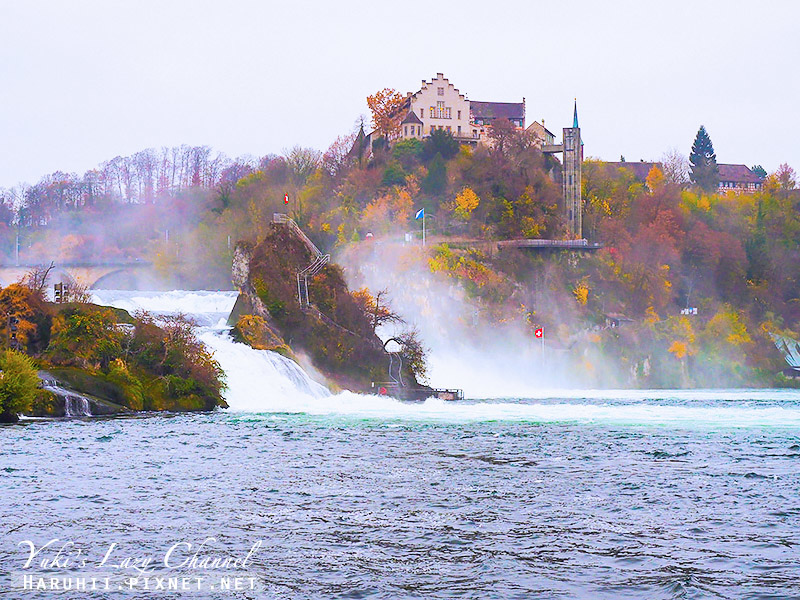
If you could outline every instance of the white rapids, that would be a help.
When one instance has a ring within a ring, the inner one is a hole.
[[[346,392],[332,394],[292,360],[273,352],[256,350],[232,340],[225,323],[238,293],[230,291],[177,291],[163,292],[94,290],[94,302],[131,310],[145,310],[155,314],[184,313],[199,324],[199,337],[212,351],[226,374],[227,390],[223,393],[231,411],[269,416],[284,413],[298,413],[384,420],[411,420],[453,422],[476,421],[497,421],[686,427],[781,427],[800,428],[800,391],[792,390],[578,390],[530,389],[511,398],[453,403],[432,399],[419,403],[403,403],[390,398]]]

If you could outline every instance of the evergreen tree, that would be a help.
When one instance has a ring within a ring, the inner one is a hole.
[[[692,182],[707,192],[712,192],[717,189],[719,181],[719,171],[716,160],[716,157],[711,140],[703,125],[701,125],[691,149],[689,160],[691,165],[690,178]]]
[[[762,179],[765,179],[767,175],[767,172],[762,165],[754,165],[751,169],[751,171]]]
[[[425,141],[422,155],[423,159],[427,161],[432,159],[438,154],[447,161],[459,152],[460,144],[454,138],[451,132],[442,129],[438,129],[433,131]]]
[[[422,180],[422,190],[431,195],[439,195],[445,192],[447,184],[447,175],[445,162],[441,154],[437,153],[431,162],[429,167],[427,176]]]

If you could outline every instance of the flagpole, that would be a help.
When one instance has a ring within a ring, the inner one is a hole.
[[[423,223],[423,249],[426,245],[426,239],[425,224],[425,220],[426,216],[423,208],[423,213],[422,217]]]

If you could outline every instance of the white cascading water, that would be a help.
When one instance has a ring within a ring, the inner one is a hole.
[[[632,425],[666,425],[680,427],[800,427],[800,392],[796,390],[557,390],[532,388],[519,395],[528,401],[491,401],[456,403],[430,399],[423,403],[403,403],[390,398],[346,392],[333,395],[294,362],[274,352],[257,350],[231,340],[225,323],[236,299],[236,292],[184,291],[158,292],[95,290],[94,302],[127,309],[131,312],[142,310],[157,314],[182,312],[196,321],[200,327],[199,337],[212,351],[226,374],[227,391],[223,394],[232,411],[267,414],[298,413],[398,420],[563,422]],[[496,385],[502,387],[502,375],[498,375]]]
[[[69,417],[76,416],[91,416],[90,404],[86,398],[80,395],[72,394],[65,395],[65,416]]]
[[[64,416],[68,417],[87,416],[92,416],[90,403],[88,399],[82,395],[62,387],[57,382],[51,381],[44,381],[42,387],[51,392],[64,401]]]

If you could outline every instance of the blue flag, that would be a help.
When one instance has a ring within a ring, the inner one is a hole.
[[[415,220],[417,220],[424,217],[424,207],[417,212],[415,216]]]

